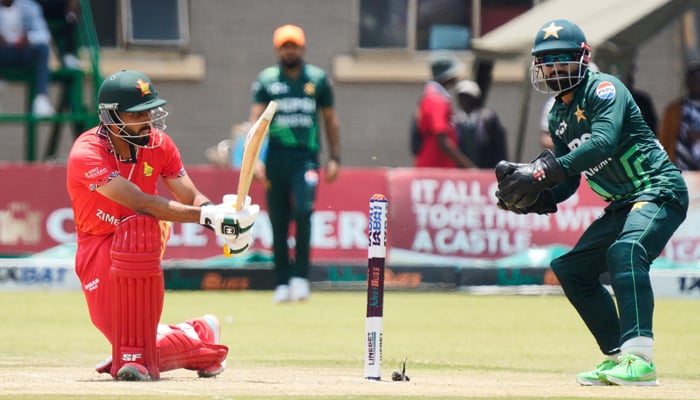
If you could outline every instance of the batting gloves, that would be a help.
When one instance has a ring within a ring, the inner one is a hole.
[[[255,221],[260,210],[259,205],[251,205],[251,198],[247,196],[243,208],[238,212],[234,207],[237,197],[236,195],[225,195],[223,199],[223,203],[218,205],[206,205],[201,208],[200,223],[212,226],[217,236],[223,238],[226,242],[229,255],[239,255],[246,251],[250,246],[253,240],[252,231]]]

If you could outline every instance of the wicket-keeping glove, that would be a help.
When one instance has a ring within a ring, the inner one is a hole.
[[[503,160],[496,165],[495,170],[495,174],[499,185],[504,179],[510,175],[516,170],[521,167],[529,165],[525,163],[516,163]]]
[[[544,150],[537,158],[530,163],[519,167],[505,177],[499,183],[496,195],[505,205],[523,210],[535,203],[540,195],[544,190],[549,189],[566,179],[567,175],[565,171],[561,166],[554,155],[550,150]]]
[[[237,197],[236,195],[225,195],[223,198],[223,203],[218,205],[206,205],[201,208],[200,219],[200,223],[212,226],[217,236],[222,237],[226,242],[224,250],[226,255],[241,255],[249,248],[252,243],[252,229],[260,209],[258,205],[251,205],[251,199],[247,196],[243,207],[240,211],[236,211],[234,207]]]
[[[545,214],[555,213],[558,209],[551,190],[543,190],[533,204],[524,208],[519,208],[511,205],[507,205],[503,200],[499,199],[497,205],[497,207],[503,210],[513,212],[517,214],[526,214],[530,213]]]

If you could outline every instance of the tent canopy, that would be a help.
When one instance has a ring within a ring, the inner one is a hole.
[[[490,61],[482,64],[491,69],[493,60],[508,58],[522,58],[524,70],[529,68],[529,59],[534,39],[538,29],[547,22],[554,19],[567,19],[577,24],[584,32],[588,42],[592,46],[593,59],[601,70],[612,72],[614,65],[618,74],[622,75],[629,67],[637,48],[644,42],[697,3],[697,0],[547,0],[480,38],[472,39],[471,46],[478,59]],[[531,88],[528,80],[524,80],[521,91],[521,105],[517,133],[516,160],[521,161],[525,143],[525,136]],[[489,89],[491,76],[489,72],[480,74],[477,79],[482,88]]]
[[[606,49],[614,53],[624,53],[635,48],[689,8],[696,0],[547,0],[480,38],[471,39],[471,48],[482,58],[505,58],[529,55],[537,29],[549,20],[558,19],[567,19],[577,24],[584,32],[595,56],[596,49]]]

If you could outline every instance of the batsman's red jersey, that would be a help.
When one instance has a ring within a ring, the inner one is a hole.
[[[137,164],[120,161],[119,166],[111,145],[105,134],[98,133],[98,128],[94,128],[79,136],[73,146],[68,159],[67,178],[67,187],[75,217],[75,222],[79,237],[86,234],[93,235],[104,235],[114,232],[115,227],[123,217],[135,214],[135,212],[116,203],[99,194],[96,189],[120,175],[138,186],[144,193],[157,194],[157,182],[159,178],[177,178],[186,174],[178,150],[171,139],[164,132],[161,145],[152,149],[138,148]]]

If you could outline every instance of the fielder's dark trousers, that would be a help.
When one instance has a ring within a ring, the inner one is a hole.
[[[273,234],[273,254],[277,285],[288,284],[290,277],[298,277],[307,278],[309,270],[310,258],[311,218],[314,206],[315,195],[318,182],[317,163],[310,153],[291,150],[274,150],[270,148],[266,163],[266,172],[268,181],[267,192],[267,201]],[[290,254],[288,241],[290,221],[294,221],[296,230],[294,258]]]
[[[639,202],[614,210],[606,209],[604,215],[592,223],[571,251],[552,261],[551,266],[569,300],[593,335],[604,354],[614,354],[626,340],[640,336],[653,338],[652,323],[654,299],[649,274],[650,264],[657,258],[672,235],[685,218],[688,205],[688,192],[678,192],[650,202]],[[613,289],[617,302],[617,309],[613,298],[600,282],[599,277],[604,272],[609,272]]]

